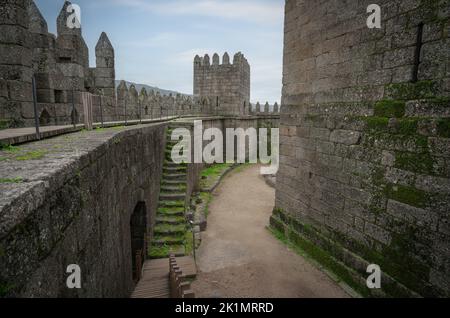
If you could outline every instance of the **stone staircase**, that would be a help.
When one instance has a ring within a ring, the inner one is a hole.
[[[167,132],[167,144],[165,152],[165,158],[159,203],[156,219],[154,237],[150,245],[149,257],[153,259],[166,258],[172,253],[176,256],[183,256],[189,254],[192,246],[192,240],[185,214],[186,195],[187,183],[187,165],[173,163],[171,157],[171,152],[173,147],[177,142],[171,141],[171,135],[173,128],[169,128]]]

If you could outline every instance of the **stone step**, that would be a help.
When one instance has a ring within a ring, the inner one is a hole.
[[[163,192],[161,193],[160,194],[160,201],[181,201],[186,199],[186,193],[178,192],[169,193],[167,192]]]
[[[171,208],[163,207],[158,209],[158,216],[167,216],[180,217],[184,217],[184,208]]]
[[[178,237],[180,235],[184,235],[186,231],[186,226],[185,224],[177,225],[157,224],[154,230],[155,236],[174,236]]]
[[[155,237],[152,242],[152,245],[155,246],[165,246],[180,245],[184,245],[184,237],[182,236],[155,236]]]
[[[185,224],[186,220],[183,216],[170,216],[160,215],[156,217],[156,223],[159,224],[176,225]]]
[[[178,180],[187,181],[187,177],[186,174],[182,174],[166,173],[168,174],[163,174],[163,180]]]
[[[186,181],[180,180],[163,180],[161,184],[161,186],[176,187],[182,188],[186,188]]]
[[[176,257],[180,257],[185,256],[185,249],[184,245],[170,245],[172,246],[156,247],[156,249],[158,249],[157,253],[152,253],[152,251],[154,247],[150,247],[149,256],[152,259],[169,258],[170,254],[174,254]]]
[[[187,167],[183,166],[176,165],[174,166],[164,166],[163,169],[165,172],[172,173],[186,173],[187,169]]]
[[[159,203],[159,207],[162,208],[176,208],[184,211],[185,205],[185,201],[167,201],[161,200]]]
[[[161,191],[166,192],[181,192],[185,193],[186,189],[186,185],[184,184],[179,184],[171,185],[163,184],[161,187]]]
[[[165,160],[164,162],[164,166],[178,166],[187,167],[187,163],[175,163],[171,160]]]

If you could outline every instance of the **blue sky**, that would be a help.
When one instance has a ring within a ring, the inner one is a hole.
[[[77,0],[72,2],[81,6],[81,19],[83,35],[90,50],[90,66],[95,66],[94,47],[102,31],[107,33],[115,49],[116,59],[116,78],[192,94],[193,61],[195,54],[212,54],[216,52],[222,55],[226,50],[231,56],[240,50],[247,58],[251,66],[252,102],[280,102],[282,79],[283,15],[284,7],[284,0]],[[49,24],[49,32],[56,33],[56,18],[63,4],[64,0],[34,0]]]

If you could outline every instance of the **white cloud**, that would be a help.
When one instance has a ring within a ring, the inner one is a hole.
[[[117,5],[131,7],[163,15],[192,15],[212,17],[241,20],[272,24],[281,22],[283,15],[283,6],[278,3],[255,1],[257,0],[229,0],[225,1],[221,0],[176,0],[160,2],[155,0],[151,2],[143,0],[113,0],[112,2]]]

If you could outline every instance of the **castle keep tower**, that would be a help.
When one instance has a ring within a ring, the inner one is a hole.
[[[203,109],[203,112],[220,115],[244,115],[249,113],[250,93],[250,64],[241,52],[235,54],[232,65],[228,53],[224,54],[220,65],[220,58],[218,54],[214,54],[211,65],[209,54],[202,58],[197,55],[194,60],[194,96],[200,100],[205,105],[209,103],[209,109]]]

